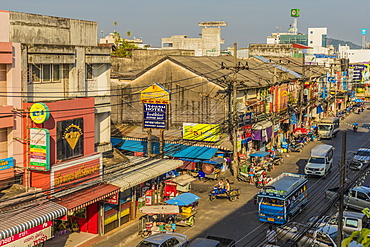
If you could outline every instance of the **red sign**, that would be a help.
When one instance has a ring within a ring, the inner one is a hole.
[[[119,203],[119,193],[114,194],[112,197],[109,198],[106,198],[105,201],[107,203],[118,205]]]

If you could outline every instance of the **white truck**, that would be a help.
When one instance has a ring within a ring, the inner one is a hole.
[[[333,117],[327,117],[320,120],[320,121],[317,125],[318,130],[318,134],[320,138],[328,138],[330,139],[336,137],[337,134],[339,130],[339,118]]]
[[[310,175],[321,176],[325,178],[327,174],[331,171],[333,164],[333,160],[334,150],[333,146],[324,144],[320,144],[311,149],[311,154],[309,159],[306,165],[304,170],[306,175]]]

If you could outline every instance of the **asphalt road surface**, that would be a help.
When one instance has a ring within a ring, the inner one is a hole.
[[[257,207],[254,203],[253,197],[257,194],[258,189],[254,186],[244,182],[238,182],[234,178],[230,178],[232,188],[241,188],[241,197],[234,202],[224,199],[218,199],[214,201],[209,201],[208,194],[215,183],[210,181],[206,182],[196,181],[192,183],[192,192],[201,197],[194,227],[178,227],[177,232],[185,234],[190,241],[198,237],[204,237],[208,235],[231,238],[235,239],[237,247],[246,246],[261,246],[265,240],[265,234],[269,224],[260,222],[257,213]],[[304,223],[312,216],[319,215],[322,209],[326,206],[328,202],[324,197],[324,191],[328,188],[340,185],[337,165],[340,159],[342,146],[342,131],[333,139],[327,139],[309,143],[304,148],[303,153],[294,153],[284,154],[284,164],[280,166],[276,166],[275,169],[268,173],[269,176],[275,177],[284,172],[303,173],[304,166],[309,156],[311,148],[321,143],[335,146],[334,157],[334,166],[331,174],[326,179],[311,177],[309,179],[308,188],[309,202],[303,211],[292,220]],[[347,159],[350,159],[358,148],[363,147],[370,147],[370,135],[369,131],[370,125],[370,108],[368,108],[361,114],[357,114],[353,113],[341,122],[340,129],[346,131],[347,138],[346,153]],[[94,245],[102,247],[136,246],[142,239],[137,233],[137,224],[133,223],[109,236],[107,240]],[[358,121],[360,128],[355,134],[352,129],[352,122]],[[347,180],[354,176],[354,171],[349,171],[347,175]],[[369,178],[364,178],[364,181],[357,181],[366,184],[370,184]],[[225,172],[224,177],[230,177],[230,172]]]

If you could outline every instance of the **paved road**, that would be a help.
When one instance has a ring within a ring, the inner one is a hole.
[[[204,237],[207,235],[213,235],[234,238],[237,242],[237,247],[244,246],[257,246],[264,241],[265,234],[268,224],[262,223],[258,220],[257,213],[257,207],[254,203],[253,197],[258,191],[254,186],[231,179],[232,187],[240,187],[241,191],[241,198],[233,203],[225,199],[221,199],[211,202],[208,198],[208,193],[215,182],[193,182],[193,192],[201,197],[199,205],[199,211],[196,218],[196,222],[194,227],[178,227],[178,232],[185,234],[191,240],[197,237]],[[370,134],[368,129],[370,120],[370,108],[360,115],[354,114],[347,117],[341,125],[341,130],[347,130],[347,157],[350,157],[359,147],[370,146]],[[325,189],[329,187],[336,186],[339,182],[339,178],[336,166],[332,172],[326,179],[310,178],[308,186],[310,202],[304,211],[293,220],[303,222],[313,215],[317,215],[327,202],[322,195]],[[309,157],[310,149],[321,142],[335,146],[334,164],[337,164],[341,154],[342,136],[340,133],[335,139],[329,140],[323,140],[319,142],[312,142],[305,146],[303,153],[289,153],[285,159],[285,163],[269,173],[273,178],[284,172],[288,172],[303,173],[303,169],[305,162]],[[122,229],[111,235],[106,241],[98,243],[94,246],[105,247],[135,246],[142,240],[137,234],[137,224],[134,223],[129,226]],[[356,120],[362,128],[355,134],[351,128],[351,124]],[[223,176],[230,176],[228,172]]]

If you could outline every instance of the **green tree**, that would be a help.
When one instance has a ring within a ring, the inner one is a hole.
[[[360,244],[364,246],[365,247],[369,247],[370,245],[370,238],[368,237],[370,233],[370,229],[364,228],[360,231],[354,231],[349,237],[344,239],[341,246],[344,247],[348,247],[352,241],[356,241],[357,244]]]
[[[129,42],[125,39],[122,38],[120,34],[117,30],[114,30],[113,34],[115,46],[115,50],[113,51],[111,55],[113,56],[124,57],[131,57],[132,55],[132,50],[134,49],[138,49],[138,48],[134,43],[130,42]],[[131,32],[129,31],[127,31],[126,34],[129,38],[131,34]],[[112,23],[116,26],[119,24],[116,22]]]

